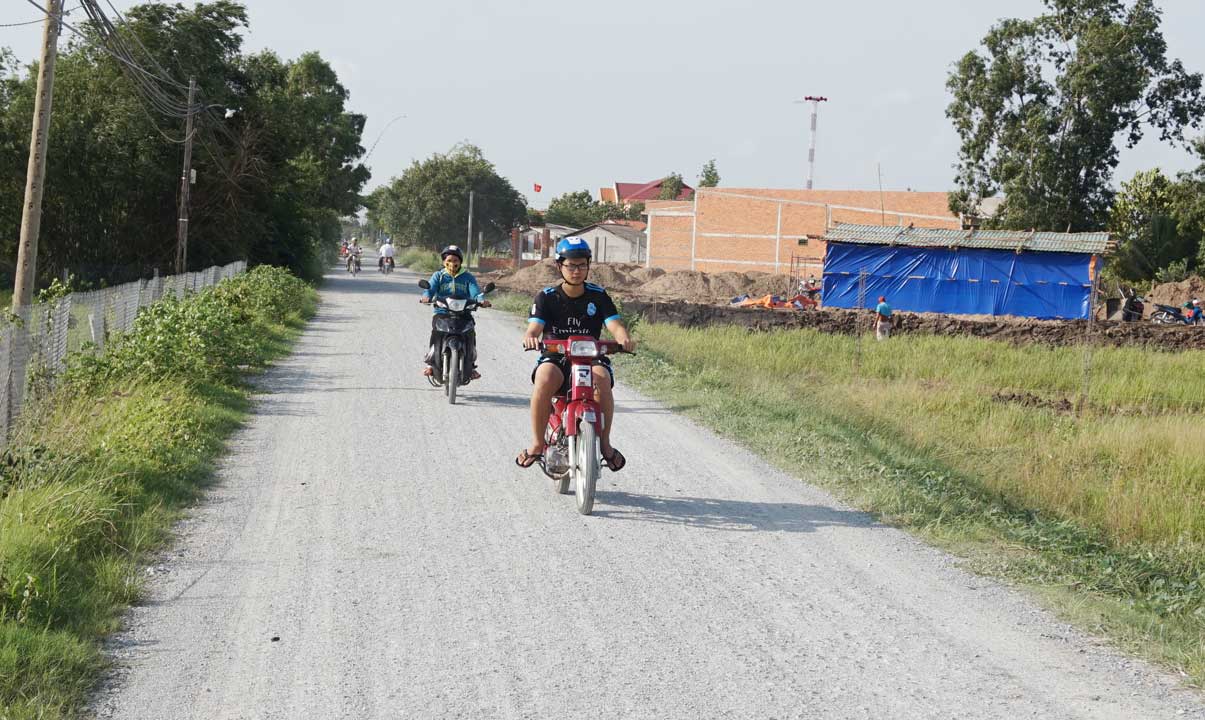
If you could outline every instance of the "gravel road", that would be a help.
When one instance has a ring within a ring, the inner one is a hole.
[[[867,517],[621,385],[615,440],[630,461],[622,473],[603,472],[594,516],[578,516],[570,496],[555,496],[537,469],[519,470],[511,460],[527,440],[528,375],[534,358],[519,348],[521,320],[489,309],[478,313],[482,380],[465,387],[455,407],[419,375],[431,310],[417,303],[416,274],[402,270],[389,277],[332,273],[323,289],[321,309],[290,357],[263,376],[255,414],[234,440],[210,496],[179,528],[179,542],[150,569],[149,593],[108,647],[116,667],[98,691],[89,713],[102,718],[835,718],[1205,718],[1205,699],[1166,673],[1123,656],[1054,619],[1016,591],[960,570],[953,559]]]

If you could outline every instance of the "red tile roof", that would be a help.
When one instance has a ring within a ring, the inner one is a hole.
[[[618,201],[628,203],[632,202],[658,199],[664,179],[660,179],[647,183],[615,183],[619,197]],[[685,200],[690,199],[693,195],[694,189],[684,184],[681,191],[676,199]]]

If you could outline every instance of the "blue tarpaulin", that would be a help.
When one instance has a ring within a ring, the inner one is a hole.
[[[904,311],[961,314],[1009,315],[1048,319],[1088,318],[1091,297],[1090,254],[1039,252],[872,245],[829,242],[823,269],[823,304],[829,307],[858,308],[860,272],[866,271],[863,307],[873,307],[881,295],[895,308]]]

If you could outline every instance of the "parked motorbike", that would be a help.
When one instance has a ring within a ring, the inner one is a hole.
[[[433,299],[434,306],[446,309],[448,313],[435,315],[434,327],[438,334],[432,356],[433,373],[427,380],[435,387],[444,387],[449,403],[455,404],[459,387],[469,384],[474,369],[467,336],[476,326],[471,314],[481,306],[474,298],[450,297]],[[483,288],[483,294],[488,294],[496,288],[492,281]],[[430,284],[425,278],[417,283],[424,289],[430,289]]]
[[[1151,321],[1157,324],[1192,324],[1192,320],[1182,313],[1181,309],[1176,307],[1162,304],[1155,304],[1156,310],[1151,316]]]
[[[394,259],[391,257],[382,257],[379,264],[379,271],[383,274],[388,274],[393,272],[394,268]]]
[[[605,421],[601,406],[595,400],[593,366],[605,355],[622,352],[622,346],[617,342],[597,340],[589,336],[572,336],[564,340],[547,339],[539,346],[539,350],[566,355],[570,368],[570,389],[568,395],[556,395],[552,401],[553,407],[544,436],[546,447],[543,458],[539,462],[542,470],[551,479],[554,492],[567,494],[571,480],[575,488],[577,511],[585,516],[591,514],[601,465],[601,450],[598,438]]]

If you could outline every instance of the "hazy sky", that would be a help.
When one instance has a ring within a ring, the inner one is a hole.
[[[847,0],[843,2],[735,0],[581,2],[577,0],[439,1],[383,0],[247,0],[251,23],[245,50],[271,49],[287,59],[314,49],[330,62],[351,94],[350,108],[368,116],[363,145],[381,141],[367,163],[374,170],[370,187],[384,183],[411,163],[465,140],[474,143],[536,208],[562,192],[655,179],[675,170],[693,185],[705,161],[715,157],[724,186],[799,188],[806,184],[809,106],[791,102],[809,94],[829,97],[820,109],[815,186],[821,189],[875,189],[881,164],[884,189],[948,190],[959,144],[944,111],[949,99],[943,86],[953,62],[975,46],[997,18],[1036,16],[1041,0],[911,0]],[[1205,0],[1161,0],[1169,57],[1182,59],[1191,71],[1205,71]],[[1198,164],[1187,151],[1148,140],[1124,154],[1115,181],[1156,165],[1173,172]],[[0,42],[23,59],[35,58],[41,27],[0,28]],[[0,24],[32,19],[38,12],[23,0],[4,0]],[[136,3],[112,0],[122,12]],[[380,135],[391,118],[406,114]]]

